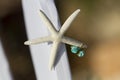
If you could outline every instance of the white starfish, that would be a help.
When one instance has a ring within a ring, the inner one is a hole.
[[[70,15],[68,19],[67,19],[61,28],[59,32],[57,31],[51,22],[48,18],[44,13],[44,11],[43,13],[40,9],[39,15],[40,13],[40,17],[44,20],[43,21],[46,25],[51,33],[51,35],[45,37],[39,38],[33,40],[27,41],[23,44],[27,45],[31,45],[45,42],[53,42],[53,46],[51,52],[49,63],[49,68],[51,71],[54,66],[54,64],[58,48],[61,42],[64,43],[71,45],[77,46],[82,48],[86,48],[87,46],[80,42],[71,38],[67,37],[64,36],[64,34],[69,27],[70,25],[76,17],[80,11],[80,9],[77,9],[74,13]]]

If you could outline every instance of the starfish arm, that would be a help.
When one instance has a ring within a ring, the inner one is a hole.
[[[51,36],[48,36],[44,37],[31,40],[24,42],[25,45],[32,45],[40,43],[52,41],[52,37]]]
[[[44,13],[44,12],[40,10],[39,13],[40,16],[45,24],[48,28],[49,30],[53,35],[57,33],[57,31],[52,23],[49,19]]]
[[[78,9],[72,13],[65,22],[62,26],[60,30],[60,35],[63,35],[70,26],[73,21],[76,17],[80,11],[80,9]]]
[[[67,44],[77,46],[81,48],[87,48],[87,46],[79,41],[68,37],[63,37],[62,40],[62,42]]]
[[[54,66],[55,61],[57,53],[57,52],[60,42],[54,41],[53,44],[52,48],[51,51],[52,49],[49,62],[49,70],[53,70],[52,69]]]

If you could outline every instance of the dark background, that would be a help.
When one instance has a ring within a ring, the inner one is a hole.
[[[5,51],[5,56],[6,54],[9,63],[12,75],[14,79],[15,80],[36,80],[34,71],[33,66],[31,59],[30,52],[28,46],[25,46],[23,42],[27,40],[27,36],[26,36],[24,20],[23,15],[22,9],[21,0],[0,0],[0,20],[1,18],[2,27],[0,27],[0,36],[2,43],[3,46]]]

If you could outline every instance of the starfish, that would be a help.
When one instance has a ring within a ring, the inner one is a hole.
[[[71,38],[69,37],[64,36],[64,34],[66,31],[70,26],[70,25],[76,17],[80,11],[80,9],[77,9],[76,11],[71,14],[62,26],[60,30],[58,31],[56,30],[52,23],[49,19],[44,13],[44,12],[40,10],[39,13],[39,14],[42,19],[44,23],[44,25],[45,23],[47,27],[51,33],[51,35],[44,37],[35,39],[28,41],[27,41],[23,44],[27,45],[31,45],[45,42],[53,42],[51,53],[49,63],[49,68],[51,71],[54,66],[55,61],[59,45],[61,44],[59,43],[66,43],[67,44],[76,46],[82,48],[86,48],[87,46],[79,41]]]

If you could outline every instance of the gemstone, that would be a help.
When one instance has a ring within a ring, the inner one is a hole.
[[[77,57],[83,57],[84,55],[84,51],[80,51],[77,55],[79,56]]]
[[[71,46],[71,52],[75,54],[80,50],[80,48],[76,46]]]

